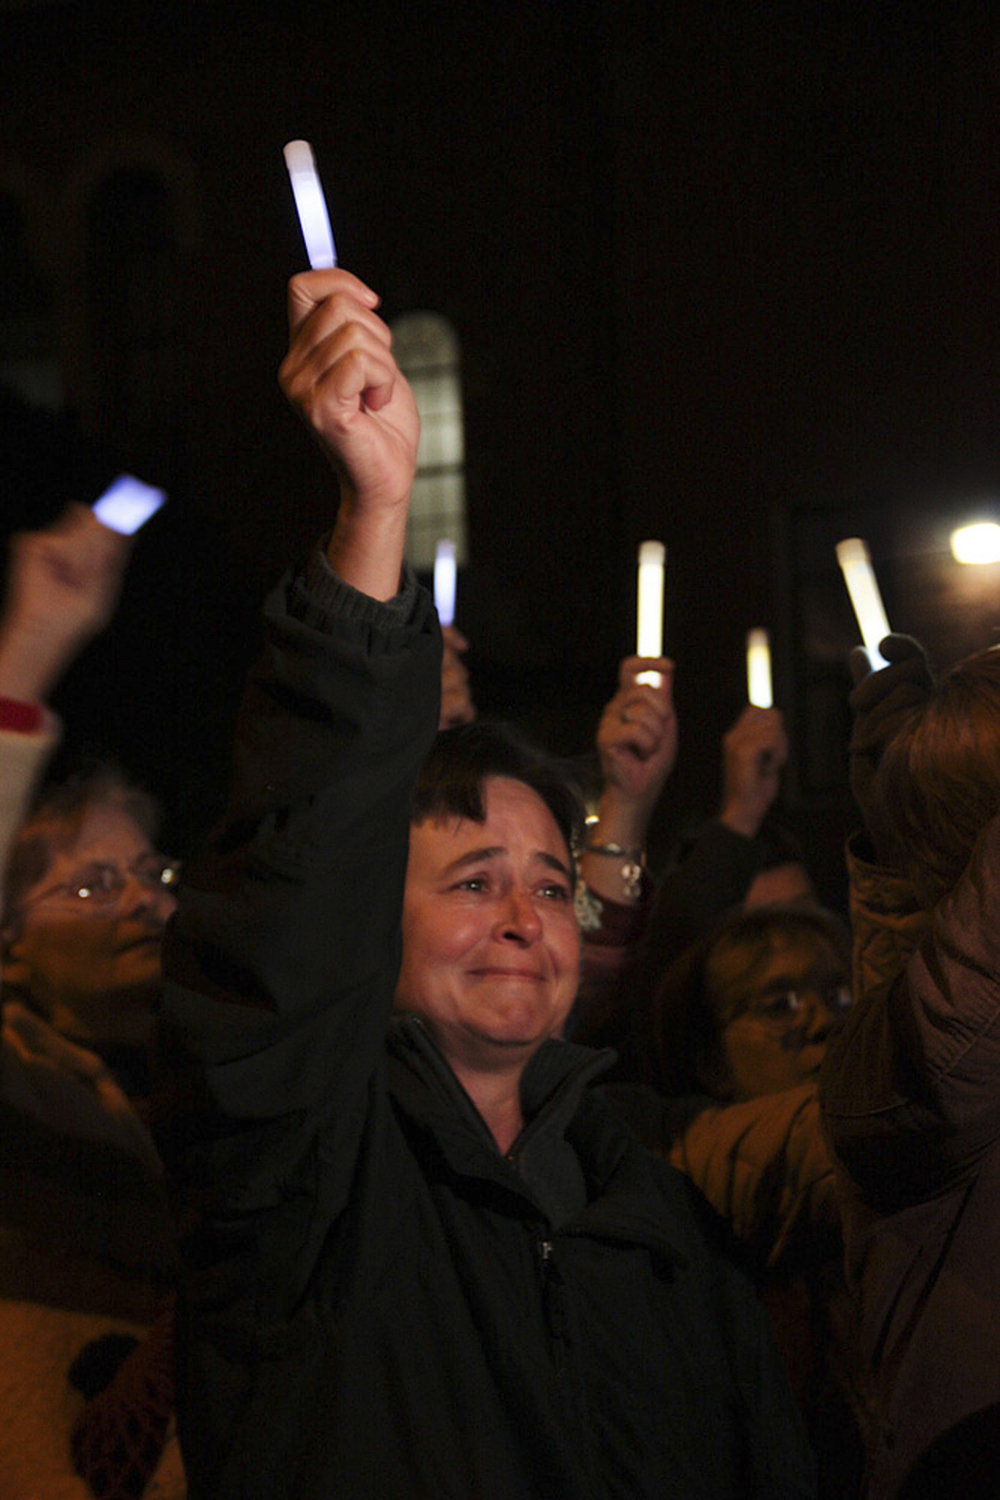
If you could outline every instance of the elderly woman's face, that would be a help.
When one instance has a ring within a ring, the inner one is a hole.
[[[836,945],[820,933],[805,930],[771,934],[761,952],[737,944],[708,965],[708,989],[720,1030],[720,1039],[736,1098],[747,1099],[777,1092],[817,1079],[828,1037],[850,1006],[849,974]]]
[[[114,805],[94,804],[87,811],[74,844],[56,852],[45,874],[25,893],[19,931],[8,947],[4,965],[4,980],[23,992],[58,1031],[86,1044],[142,1044],[149,1038],[153,1006],[160,980],[160,954],[163,930],[175,904],[171,893],[155,879],[161,860],[145,834],[129,815]],[[103,874],[105,882],[121,887],[108,893],[97,891]],[[92,898],[74,893],[90,883],[95,890]]]

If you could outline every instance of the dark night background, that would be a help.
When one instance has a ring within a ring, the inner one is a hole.
[[[516,716],[563,753],[584,751],[633,635],[635,547],[647,535],[668,543],[666,650],[675,657],[683,749],[657,831],[663,846],[685,816],[714,810],[721,734],[745,702],[743,634],[759,623],[771,628],[779,696],[796,742],[785,807],[832,892],[849,808],[843,768],[847,650],[857,638],[832,547],[845,534],[868,537],[892,622],[923,637],[939,667],[992,640],[1000,610],[1000,569],[960,570],[944,552],[949,524],[1000,493],[997,433],[997,30],[991,5],[819,4],[768,6],[474,0],[464,3],[257,3],[0,5],[0,361],[59,370],[61,419],[5,412],[1,445],[5,531],[47,518],[106,462],[167,485],[173,502],[142,536],[117,624],[75,669],[59,696],[73,742],[111,748],[166,800],[171,841],[185,853],[216,807],[240,675],[253,652],[260,595],[330,518],[331,488],[321,459],[284,405],[274,377],[284,349],[284,283],[304,262],[280,148],[293,135],[312,139],[330,198],[341,260],[382,293],[385,316],[428,307],[449,317],[461,337],[470,564],[460,578],[459,613],[480,708]]]

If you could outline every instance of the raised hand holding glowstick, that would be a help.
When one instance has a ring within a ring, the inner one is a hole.
[[[747,635],[746,648],[748,692],[748,699],[751,705],[767,709],[773,707],[773,694],[770,650],[768,632],[761,628],[750,629]]]
[[[434,600],[441,626],[450,626],[454,623],[456,592],[456,551],[454,542],[447,539],[440,539],[436,545],[433,585]]]
[[[660,657],[662,653],[665,545],[656,541],[646,541],[640,544],[638,558],[637,655],[641,657]],[[659,687],[661,679],[659,672],[639,673],[635,681]]]
[[[325,198],[316,168],[311,145],[302,139],[285,144],[284,155],[310,265],[313,270],[333,268],[337,265],[336,251]]]
[[[862,636],[874,670],[888,665],[878,650],[880,642],[891,632],[866,543],[861,538],[848,538],[837,544],[836,555],[843,574]]]

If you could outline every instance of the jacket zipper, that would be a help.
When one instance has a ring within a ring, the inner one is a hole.
[[[568,1374],[567,1367],[565,1289],[554,1259],[554,1245],[551,1239],[543,1238],[538,1241],[537,1247],[542,1273],[542,1299],[545,1318],[556,1375],[561,1380]]]

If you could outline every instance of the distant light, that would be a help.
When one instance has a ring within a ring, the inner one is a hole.
[[[993,522],[980,522],[956,529],[951,536],[951,548],[956,561],[965,564],[988,564],[1000,561],[1000,524]]]

